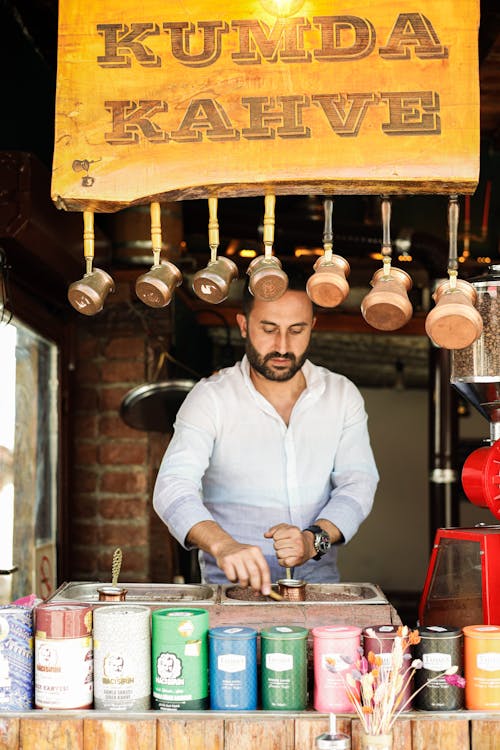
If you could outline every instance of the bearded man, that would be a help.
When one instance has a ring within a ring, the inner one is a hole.
[[[179,408],[172,438],[158,472],[153,499],[154,508],[174,536],[186,549],[198,548],[202,580],[211,583],[237,582],[268,595],[272,582],[283,577],[283,568],[294,568],[293,577],[313,582],[338,582],[337,546],[349,542],[370,512],[379,478],[371,449],[363,400],[356,386],[345,377],[311,363],[306,356],[316,318],[302,278],[289,274],[289,289],[276,301],[260,301],[245,290],[242,313],[236,317],[247,352],[241,361],[197,383]]]

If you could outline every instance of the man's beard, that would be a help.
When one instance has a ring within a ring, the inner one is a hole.
[[[307,348],[298,359],[293,353],[287,352],[286,353],[272,352],[262,357],[255,348],[247,333],[246,344],[246,354],[252,368],[267,379],[273,381],[284,382],[290,380],[301,368],[307,357]],[[268,361],[275,358],[288,359],[291,365],[285,369],[274,369],[267,364]]]

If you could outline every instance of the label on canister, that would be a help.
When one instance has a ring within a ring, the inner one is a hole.
[[[298,626],[274,626],[261,631],[261,671],[262,693],[262,708],[269,710],[304,710],[307,706],[307,643],[308,629]]]
[[[93,650],[91,633],[92,625],[92,610],[88,605],[78,604],[42,604],[35,609],[35,704],[36,708],[55,709],[91,708],[93,700]]]
[[[99,710],[123,711],[127,710],[138,711],[150,709],[151,683],[151,662],[150,609],[146,606],[117,604],[113,606],[101,606],[94,609],[94,707]]]
[[[0,608],[0,711],[19,711],[31,709],[33,705],[33,619],[31,609],[15,605],[7,605]]]
[[[457,667],[457,675],[462,676],[463,672],[463,636],[461,628],[433,625],[417,629],[421,641],[413,646],[413,657],[422,661],[422,668],[416,670],[414,678],[415,688],[419,690],[415,697],[415,707],[421,710],[437,711],[442,710],[446,711],[462,709],[464,704],[464,689],[447,681],[444,672],[452,667]]]
[[[255,710],[257,706],[257,631],[250,627],[236,626],[221,626],[209,630],[209,662],[210,706],[212,710]]]
[[[500,626],[488,625],[477,625],[463,627],[464,636],[465,686],[465,704],[467,709],[478,710],[493,710],[498,711],[500,707]]]
[[[314,707],[317,711],[330,713],[352,712],[353,705],[347,693],[342,673],[346,674],[359,657],[359,653],[361,637],[361,628],[355,626],[337,625],[315,627],[312,631],[313,639],[314,680]]]
[[[152,662],[153,708],[163,710],[200,710],[208,707],[208,660],[207,637],[209,622],[208,611],[203,609],[173,609],[153,610],[152,619]]]

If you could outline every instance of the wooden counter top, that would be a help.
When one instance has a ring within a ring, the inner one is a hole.
[[[109,712],[87,711],[0,713],[0,750],[104,750],[314,750],[316,737],[329,729],[329,716],[311,711],[301,712],[181,712],[171,713],[152,711],[123,715]],[[394,750],[497,750],[500,746],[500,713],[469,711],[451,712],[406,712],[396,723],[394,731]],[[343,715],[337,718],[337,730],[352,736],[352,750],[359,750],[360,724],[353,716]]]

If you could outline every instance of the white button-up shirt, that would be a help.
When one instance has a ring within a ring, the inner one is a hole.
[[[186,397],[177,415],[173,437],[162,460],[154,491],[154,507],[175,538],[184,546],[187,533],[198,522],[214,520],[239,542],[260,546],[270,566],[272,581],[283,577],[283,568],[278,564],[271,539],[265,539],[263,533],[277,523],[289,523],[303,529],[321,518],[329,520],[339,528],[347,543],[370,512],[378,480],[378,474],[370,445],[363,399],[355,385],[345,377],[306,361],[302,369],[306,384],[292,411],[288,425],[252,383],[246,355],[242,361],[199,382]],[[340,580],[336,565],[336,548],[332,547],[319,561],[311,560],[294,570],[294,577],[316,582]],[[210,555],[202,552],[200,559],[203,579],[213,583],[228,583]]]

